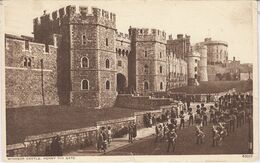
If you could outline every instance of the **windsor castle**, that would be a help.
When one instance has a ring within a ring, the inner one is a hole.
[[[135,28],[130,26],[127,34],[118,32],[116,26],[116,15],[107,11],[96,8],[68,6],[51,13],[45,13],[42,17],[33,19],[33,31],[34,37],[22,36],[17,36],[9,34],[5,34],[5,61],[6,83],[6,102],[7,108],[26,106],[43,105],[72,105],[83,106],[91,108],[101,108],[112,107],[115,103],[118,94],[137,94],[143,96],[147,96],[154,92],[164,92],[178,87],[182,87],[188,85],[197,85],[202,81],[215,80],[216,74],[209,72],[209,66],[220,65],[224,67],[229,63],[228,56],[228,44],[223,41],[215,41],[208,38],[201,42],[191,45],[190,36],[179,34],[175,37],[171,35],[167,36],[165,32],[157,29]]]

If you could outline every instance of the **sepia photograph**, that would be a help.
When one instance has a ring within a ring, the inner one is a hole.
[[[3,157],[7,161],[53,161],[102,159],[104,161],[112,160],[123,161],[160,161],[166,160],[193,161],[250,161],[258,159],[258,71],[257,38],[257,2],[253,0],[230,1],[222,0],[202,1],[152,0],[51,0],[4,0],[1,5],[3,12],[1,27],[3,54],[1,70],[1,90],[3,90],[1,103],[2,117],[2,145]]]

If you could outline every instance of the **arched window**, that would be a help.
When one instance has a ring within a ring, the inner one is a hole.
[[[126,55],[125,54],[125,50],[122,50],[122,56]]]
[[[30,62],[32,62],[30,57],[28,60],[28,67],[31,67],[32,63]]]
[[[148,90],[149,89],[149,85],[148,82],[144,82],[144,90]]]
[[[121,49],[119,49],[118,52],[119,56],[121,56]]]
[[[161,74],[163,70],[161,69],[163,69],[161,65],[160,68],[160,72]]]
[[[89,61],[87,57],[82,57],[81,60],[81,67],[84,68],[89,67]]]
[[[163,87],[163,82],[161,82],[160,84],[160,88],[162,91]]]
[[[146,50],[145,53],[145,57],[149,56],[148,55]]]
[[[128,56],[128,50],[126,50],[126,56]]]
[[[195,72],[197,72],[197,67],[194,67]]]
[[[106,59],[106,68],[110,68],[110,63],[109,59]]]
[[[147,73],[149,72],[148,67],[149,69],[148,65],[145,65],[144,68],[144,72]]]
[[[27,67],[27,58],[24,58],[24,66]]]
[[[85,79],[81,81],[81,89],[84,90],[88,90],[89,88],[89,81]]]
[[[106,89],[109,90],[110,88],[110,82],[108,81],[106,81]]]

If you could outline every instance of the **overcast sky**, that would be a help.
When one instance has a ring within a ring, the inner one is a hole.
[[[233,55],[244,63],[253,62],[254,59],[252,47],[253,35],[252,30],[253,26],[252,21],[252,5],[250,0],[242,1],[174,1],[168,0],[158,1],[147,0],[143,1],[129,0],[98,0],[94,1],[90,0],[73,1],[61,0],[46,0],[42,1],[38,0],[7,0],[5,10],[5,32],[7,33],[21,35],[28,35],[32,36],[33,26],[33,18],[41,16],[43,14],[43,10],[47,10],[47,13],[51,12],[68,5],[74,5],[95,6],[115,13],[117,21],[117,30],[127,34],[129,26],[147,28],[157,28],[165,31],[167,35],[172,34],[175,38],[178,33],[187,34],[191,36],[191,42],[194,43],[203,41],[205,37],[212,37],[213,40],[220,40],[227,41],[229,45],[228,49],[229,53],[229,59],[232,59]]]

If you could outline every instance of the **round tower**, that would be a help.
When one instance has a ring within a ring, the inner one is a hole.
[[[199,66],[199,72],[198,70],[199,76],[199,81],[208,81],[207,68],[207,47],[204,45],[200,46],[199,45],[198,51],[200,54],[200,59],[199,64],[198,68]]]
[[[188,85],[190,86],[194,85],[198,85],[199,84],[198,81],[198,66],[200,58],[200,54],[197,52],[192,48],[190,53],[189,53],[187,57],[188,63]]]

